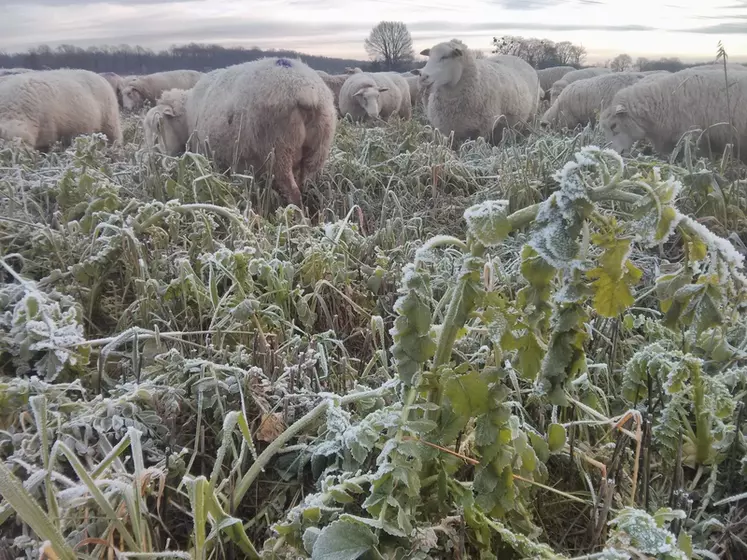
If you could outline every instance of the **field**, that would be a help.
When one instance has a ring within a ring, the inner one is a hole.
[[[139,116],[125,119],[125,146],[108,149],[102,137],[80,137],[71,148],[42,155],[13,143],[0,143],[0,496],[0,558],[304,558],[332,560],[429,558],[734,559],[747,557],[745,394],[747,383],[747,330],[742,238],[746,240],[744,168],[727,154],[698,159],[686,138],[670,163],[640,152],[628,160],[601,149],[600,131],[590,128],[572,135],[532,132],[495,147],[471,141],[456,151],[418,120],[374,128],[341,123],[326,171],[305,190],[308,213],[282,205],[266,179],[219,175],[201,155],[165,158],[143,149]]]

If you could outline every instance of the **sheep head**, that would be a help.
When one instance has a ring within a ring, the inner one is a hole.
[[[642,139],[646,136],[645,130],[633,119],[627,108],[624,104],[618,103],[607,108],[602,114],[600,118],[600,124],[604,133],[606,141],[611,144],[611,148],[621,154],[626,154],[635,142]]]
[[[354,93],[353,96],[365,111],[369,117],[375,119],[379,117],[380,109],[380,105],[379,100],[380,94],[389,90],[388,87],[369,86],[364,86]]]
[[[124,109],[131,111],[136,110],[142,107],[145,101],[145,97],[137,85],[131,84],[121,89],[122,102]]]
[[[143,122],[146,144],[149,148],[154,149],[171,156],[176,156],[184,152],[188,136],[186,114],[170,105],[163,105],[159,104],[148,111]]]
[[[421,84],[425,87],[434,86],[456,85],[461,78],[464,68],[465,58],[469,55],[469,51],[461,41],[454,40],[440,43],[429,49],[426,49],[420,53],[429,57],[425,66],[420,69]]]

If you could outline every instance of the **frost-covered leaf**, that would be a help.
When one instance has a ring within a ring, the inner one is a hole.
[[[373,548],[378,544],[378,538],[367,526],[349,521],[336,521],[324,528],[314,542],[311,556],[313,560],[355,560]]]
[[[485,247],[494,247],[499,245],[508,235],[511,231],[511,225],[508,219],[508,211],[509,201],[505,200],[489,200],[470,207],[463,213],[470,233]]]

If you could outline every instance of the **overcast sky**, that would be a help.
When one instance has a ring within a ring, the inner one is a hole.
[[[471,48],[489,49],[492,37],[509,34],[543,37],[556,41],[569,40],[587,47],[590,62],[603,61],[625,51],[632,56],[678,56],[686,60],[713,59],[720,39],[733,60],[747,60],[747,0],[102,0],[0,0],[0,50],[17,51],[41,44],[71,43],[80,46],[129,43],[156,49],[189,42],[201,42],[273,48],[288,48],[313,54],[364,58],[363,41],[371,27],[381,19],[405,21],[411,30],[417,52],[436,43],[454,37],[463,39]]]

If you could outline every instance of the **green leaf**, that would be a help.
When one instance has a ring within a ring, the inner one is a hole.
[[[314,542],[311,556],[312,560],[355,560],[375,547],[378,543],[378,538],[367,526],[349,521],[335,521],[323,529]]]
[[[549,460],[550,454],[550,450],[547,441],[539,435],[533,432],[529,431],[528,435],[533,448],[537,456],[541,462],[545,463]]]
[[[474,371],[465,375],[453,377],[446,383],[445,394],[450,401],[455,413],[462,416],[477,416],[486,413],[488,409],[489,395],[489,387],[478,371]]]
[[[548,445],[551,453],[556,453],[564,448],[566,441],[566,430],[561,424],[553,423],[548,427],[547,440]]]

